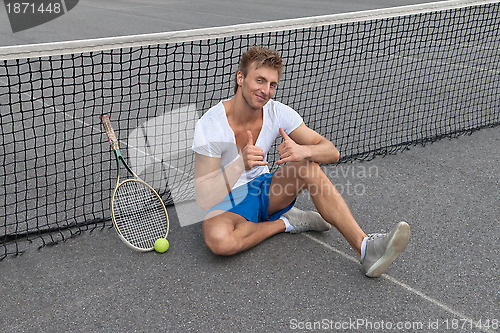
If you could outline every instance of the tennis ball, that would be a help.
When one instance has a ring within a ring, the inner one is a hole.
[[[163,238],[160,238],[156,240],[154,244],[154,247],[157,252],[162,253],[166,252],[169,248],[169,243],[167,239]]]

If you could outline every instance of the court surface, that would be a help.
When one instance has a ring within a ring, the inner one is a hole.
[[[354,253],[335,229],[327,233],[279,234],[246,252],[229,258],[213,256],[203,244],[200,223],[182,227],[171,209],[170,249],[166,254],[132,252],[121,242],[113,229],[97,230],[41,250],[34,244],[21,256],[7,258],[0,262],[0,280],[3,296],[0,308],[1,330],[7,332],[115,331],[230,332],[349,331],[364,332],[394,331],[417,332],[497,332],[500,309],[499,279],[499,154],[500,132],[498,128],[490,128],[451,140],[447,139],[370,161],[329,166],[325,170],[346,200],[359,224],[368,233],[385,231],[401,220],[407,221],[413,230],[407,249],[380,279],[365,278]],[[47,24],[12,35],[4,12],[0,14],[1,45],[8,45],[155,32],[334,13],[394,6],[395,2],[379,1],[368,5],[354,1],[348,3],[320,1],[305,2],[255,2],[251,3],[207,1],[200,5],[189,1],[116,2],[81,1],[70,13]],[[298,208],[313,208],[312,203],[307,196],[300,196]]]

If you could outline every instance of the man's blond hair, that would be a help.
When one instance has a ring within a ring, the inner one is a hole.
[[[251,64],[255,63],[257,69],[263,66],[268,66],[278,71],[279,78],[281,78],[283,67],[282,60],[279,54],[276,50],[271,50],[265,47],[261,46],[251,46],[247,51],[242,54],[239,64],[238,68],[238,72],[241,71],[245,77],[248,73],[250,68],[249,68]],[[238,88],[237,77],[235,77],[235,83],[234,92],[236,93]]]

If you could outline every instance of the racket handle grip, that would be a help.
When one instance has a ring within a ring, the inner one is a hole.
[[[103,125],[109,140],[111,146],[113,150],[115,150],[119,149],[118,142],[117,138],[113,129],[108,115],[103,115],[101,118]]]

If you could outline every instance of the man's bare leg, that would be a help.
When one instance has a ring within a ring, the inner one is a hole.
[[[264,240],[274,235],[285,231],[285,223],[280,219],[273,221],[256,223],[250,222],[241,216],[235,213],[220,211],[212,211],[205,219],[202,226],[204,240],[207,246],[214,254],[223,255],[232,255],[246,250],[255,246]]]
[[[359,256],[361,253],[361,245],[363,240],[366,235],[358,225],[343,198],[325,174],[317,163],[306,161],[300,162],[291,162],[277,170],[272,179],[270,190],[269,209],[269,213],[277,211],[281,209],[293,201],[301,191],[308,190],[317,210],[326,221],[335,226]]]

